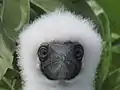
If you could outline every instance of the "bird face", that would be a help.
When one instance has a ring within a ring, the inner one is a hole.
[[[39,47],[38,52],[38,56],[41,63],[40,66],[41,71],[48,79],[53,80],[70,80],[76,77],[80,72],[82,65],[82,59],[84,54],[84,50],[82,46],[82,45],[77,42],[72,42],[68,41],[64,42],[56,42],[52,41],[54,42],[46,43],[43,44]]]

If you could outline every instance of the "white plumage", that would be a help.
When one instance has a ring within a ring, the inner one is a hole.
[[[40,18],[39,18],[25,28],[21,33],[19,37],[20,40],[19,53],[20,58],[19,61],[20,68],[22,69],[22,73],[21,71],[23,82],[24,80],[23,86],[23,90],[94,90],[93,81],[95,79],[96,69],[100,61],[100,58],[102,50],[102,40],[100,36],[97,32],[97,28],[95,28],[93,24],[90,20],[86,19],[81,16],[77,16],[68,11],[62,11],[56,10],[55,12],[49,13],[45,15],[44,15]],[[84,53],[82,70],[76,78],[72,80],[68,81],[66,81],[66,84],[62,85],[57,82],[59,81],[52,81],[47,79],[40,71],[39,67],[40,61],[38,60],[37,51],[41,43],[53,41],[53,40],[64,41],[70,40],[72,41],[76,41],[80,42],[84,49]]]

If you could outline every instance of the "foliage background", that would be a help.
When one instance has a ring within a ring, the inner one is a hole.
[[[17,60],[16,54],[15,51],[16,42],[19,33],[26,24],[28,24],[34,20],[41,15],[56,10],[54,9],[59,8],[64,5],[65,9],[69,10],[72,12],[74,12],[79,15],[80,14],[84,16],[86,18],[90,18],[97,26],[98,27],[102,37],[104,41],[103,44],[104,48],[102,57],[101,62],[98,68],[95,81],[95,89],[98,90],[120,90],[120,0],[0,0],[0,90],[22,90],[21,85],[21,79],[19,74],[19,70],[16,64]]]

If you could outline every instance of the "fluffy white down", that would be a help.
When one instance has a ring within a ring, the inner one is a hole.
[[[21,33],[19,37],[20,41],[19,52],[19,57],[20,55],[19,62],[20,67],[22,70],[21,74],[24,82],[23,85],[23,90],[94,90],[93,83],[94,85],[93,81],[95,77],[96,69],[99,63],[102,50],[102,41],[100,36],[97,32],[97,30],[94,26],[91,21],[81,17],[82,16],[77,16],[67,11],[59,11],[60,10],[44,15],[36,20],[31,24],[24,29]],[[76,78],[72,80],[67,82],[67,85],[61,85],[56,81],[51,81],[47,79],[47,78],[43,76],[38,66],[39,66],[40,63],[37,56],[37,51],[41,43],[45,42],[54,41],[52,40],[67,41],[65,40],[77,41],[81,43],[84,48],[84,54],[82,71],[80,73]]]

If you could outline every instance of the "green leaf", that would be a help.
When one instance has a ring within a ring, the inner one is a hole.
[[[30,20],[33,21],[37,18],[37,14],[31,7],[30,12]]]
[[[2,0],[0,0],[0,17],[1,17],[2,5]]]
[[[114,32],[120,34],[120,9],[119,11],[120,7],[120,0],[96,0],[103,8],[108,16],[108,17],[110,21],[110,27],[113,33]]]
[[[120,45],[116,45],[118,46],[113,46],[112,49],[112,51],[120,54]]]
[[[58,8],[62,5],[61,1],[57,0],[30,0],[31,2],[40,8],[47,12],[49,12],[53,11],[57,8]]]
[[[38,7],[34,4],[30,3],[31,8],[30,9],[30,22],[32,22],[41,15],[46,13],[45,12],[43,9],[42,9]]]
[[[15,71],[11,69],[8,69],[6,73],[3,77],[0,82],[0,88],[3,88],[7,90],[21,90],[21,78],[18,72]]]
[[[1,3],[0,6],[0,17],[1,17],[2,5]]]
[[[96,89],[98,90],[102,90],[102,87],[105,80],[106,79],[109,72],[110,67],[112,58],[111,42],[111,38],[110,25],[109,20],[107,16],[102,8],[103,7],[101,7],[93,0],[89,0],[86,2],[90,5],[94,12],[97,16],[99,19],[102,29],[102,37],[104,42],[103,45],[103,53],[102,58],[98,71],[96,81]]]
[[[6,46],[2,36],[0,32],[0,80],[1,78],[5,73],[8,68],[12,68],[12,58],[13,60],[12,54],[8,49]]]
[[[104,88],[101,90],[120,90],[120,68],[118,68],[114,70],[109,73],[107,78],[106,79],[104,84]]]
[[[113,35],[112,33],[113,40],[112,51],[113,51],[112,56],[112,61],[110,69],[110,71],[112,71],[118,68],[120,68],[120,62],[119,64],[120,57],[120,53],[119,55],[120,51],[120,40],[117,39],[119,39],[120,29],[120,20],[119,22],[120,16],[120,11],[118,10],[120,7],[120,3],[119,5],[120,1],[120,0],[96,0],[103,8],[108,16],[108,17],[110,21],[110,27],[112,32],[116,34]],[[116,88],[115,90],[120,90],[120,85],[119,87],[120,83],[120,78],[119,81],[119,85],[116,84],[116,87],[118,87],[118,89]],[[108,87],[113,85],[107,82],[108,83]],[[110,82],[115,82],[115,80],[114,80]],[[105,88],[105,85],[104,86]]]
[[[103,13],[99,15],[99,19],[100,18],[104,28],[103,31],[103,39],[105,42],[103,50],[104,49],[101,65],[99,75],[98,77],[100,77],[98,81],[98,87],[99,89],[97,90],[100,90],[102,88],[102,84],[103,84],[105,79],[106,79],[109,72],[110,67],[112,58],[112,52],[111,48],[112,50],[111,43],[111,36],[110,32],[109,21],[105,13]]]
[[[112,51],[116,53],[120,54],[120,38],[119,38],[115,40],[114,40],[112,44],[113,44]]]
[[[112,35],[112,41],[113,43],[116,39],[120,38],[120,35],[116,33],[112,33],[111,37]]]
[[[15,41],[18,35],[18,31],[21,30],[24,25],[28,23],[29,19],[29,0],[3,0],[3,7],[2,14],[3,12],[2,19],[2,24],[5,29],[4,30],[5,33],[8,37],[9,38]]]
[[[64,8],[76,13],[76,14],[84,16],[86,18],[90,18],[96,25],[99,29],[101,28],[100,24],[96,16],[93,12],[89,6],[85,1],[86,0],[30,0],[31,2],[32,3],[39,7],[40,9],[41,7],[44,11],[49,12],[51,12],[58,8],[64,7]]]
[[[5,27],[4,29],[1,19],[0,20],[0,34],[1,34],[5,44],[6,44],[6,46],[12,53],[14,51],[15,47],[15,42],[8,37],[4,31]]]

